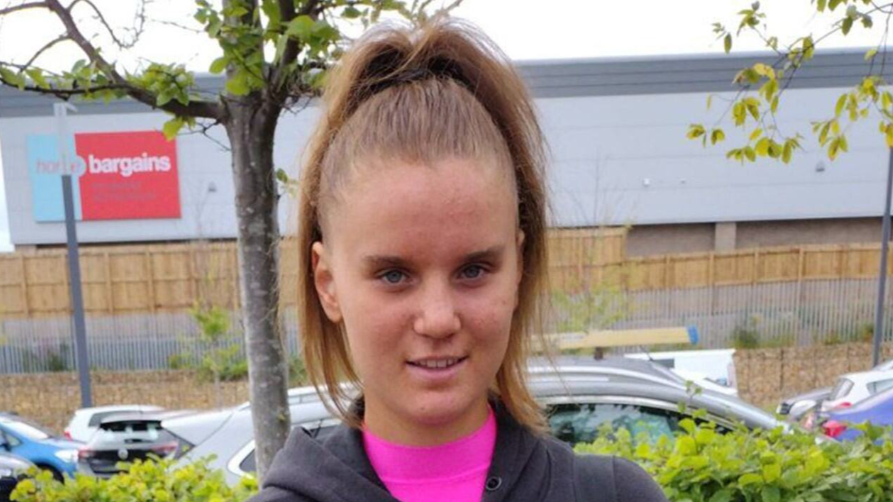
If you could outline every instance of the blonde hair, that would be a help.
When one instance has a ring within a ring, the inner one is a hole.
[[[516,190],[519,226],[525,236],[522,253],[523,271],[507,351],[491,391],[519,423],[535,432],[546,430],[542,410],[527,388],[527,361],[535,337],[542,337],[543,292],[546,281],[546,206],[544,180],[544,141],[527,88],[506,58],[484,34],[465,23],[440,17],[420,28],[386,26],[374,29],[357,41],[330,74],[323,92],[324,110],[307,151],[301,176],[297,242],[299,264],[306,269],[298,274],[298,308],[302,349],[309,378],[319,392],[325,386],[329,395],[327,405],[350,425],[358,426],[361,418],[347,406],[348,396],[339,382],[346,380],[363,389],[352,364],[342,325],[331,322],[324,312],[314,284],[311,257],[312,244],[323,239],[326,215],[352,170],[360,163],[394,158],[429,164],[447,158],[493,159],[511,173]]]

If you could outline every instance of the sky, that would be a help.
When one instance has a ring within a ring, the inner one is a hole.
[[[751,1],[729,0],[644,0],[619,2],[606,0],[466,0],[453,14],[479,25],[513,60],[540,60],[578,58],[600,58],[686,54],[722,53],[722,42],[716,40],[712,26],[716,21],[731,27],[737,26],[736,12],[751,5]],[[133,71],[148,61],[185,63],[189,69],[203,73],[220,52],[215,43],[202,34],[193,33],[173,24],[197,27],[192,18],[194,3],[188,0],[152,0],[145,12],[146,22],[139,42],[127,53],[105,50],[106,57],[118,61],[123,68]],[[24,63],[41,47],[62,32],[61,25],[50,15],[31,10],[16,13],[0,20],[0,61]],[[818,37],[828,32],[832,24],[844,14],[840,9],[834,14],[816,15],[811,0],[764,0],[759,8],[767,14],[767,30],[783,44],[808,34]],[[117,29],[120,37],[127,39],[140,3],[134,0],[94,0],[109,23]],[[884,20],[876,16],[874,30],[865,30],[858,24],[847,37],[832,36],[822,42],[818,49],[877,46],[883,33]],[[72,44],[57,44],[37,61],[43,68],[64,69],[85,56]],[[0,175],[0,252],[11,250],[4,184]],[[86,33],[97,34],[94,43],[107,46],[108,38],[101,34],[87,9],[74,12],[84,24]],[[736,40],[733,52],[764,50],[764,44],[757,36],[749,36]],[[0,8],[20,4],[23,0],[0,0]]]

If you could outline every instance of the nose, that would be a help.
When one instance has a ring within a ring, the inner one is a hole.
[[[421,304],[413,326],[415,332],[421,335],[433,338],[445,338],[459,331],[461,327],[461,322],[448,287],[432,285],[426,288],[421,299]]]

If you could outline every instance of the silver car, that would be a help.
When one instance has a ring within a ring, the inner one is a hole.
[[[771,428],[782,424],[771,415],[736,398],[707,391],[694,392],[679,380],[660,380],[651,374],[597,365],[563,366],[557,369],[532,368],[531,389],[536,397],[548,410],[550,425],[556,437],[571,444],[594,440],[600,427],[607,422],[615,429],[625,427],[635,434],[645,429],[652,434],[671,434],[679,429],[679,421],[688,416],[688,412],[680,412],[679,402],[688,403],[690,409],[702,409],[723,428],[739,420],[751,428]],[[243,476],[254,471],[255,466],[253,434],[250,408],[247,403],[233,409],[173,419],[163,423],[164,428],[179,438],[189,449],[179,461],[185,463],[214,455],[210,467],[223,470],[228,483],[235,484]],[[339,423],[326,409],[311,386],[289,391],[292,427],[302,427],[317,438],[326,437]]]

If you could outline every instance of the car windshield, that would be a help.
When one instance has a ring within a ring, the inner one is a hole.
[[[159,422],[116,422],[108,424],[103,424],[90,440],[94,444],[111,442],[116,443],[122,442],[135,444],[139,443],[154,442],[166,439],[170,435],[161,426]]]
[[[3,426],[9,430],[14,434],[32,441],[40,441],[48,439],[53,435],[36,424],[23,421],[15,421],[11,420],[2,422]]]
[[[854,385],[852,381],[848,379],[844,378],[840,378],[831,392],[829,399],[833,401],[841,398],[847,395],[850,391]]]

